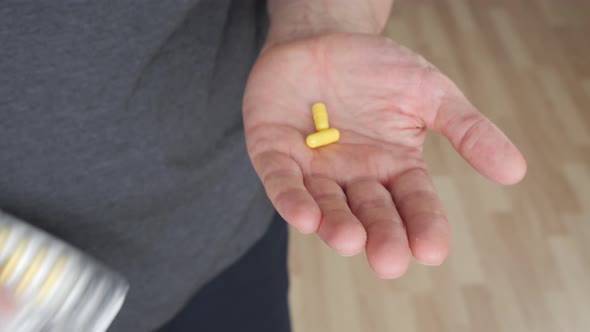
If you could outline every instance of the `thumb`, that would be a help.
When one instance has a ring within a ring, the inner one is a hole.
[[[452,82],[451,87],[441,100],[440,106],[435,112],[434,116],[426,123],[428,127],[446,136],[453,146],[471,166],[483,175],[501,184],[513,184],[519,182],[524,176],[526,172],[526,161],[518,149],[502,131],[474,107]]]

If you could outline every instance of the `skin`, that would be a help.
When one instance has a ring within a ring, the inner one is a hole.
[[[377,23],[360,27],[331,25],[313,28],[313,14],[306,14],[305,25],[286,27],[274,17],[268,43],[252,70],[245,92],[243,113],[248,152],[270,199],[281,216],[290,224],[303,233],[316,233],[329,246],[344,256],[350,256],[365,251],[370,265],[380,278],[397,278],[406,271],[412,254],[421,264],[440,265],[448,254],[450,242],[449,224],[422,155],[426,131],[430,129],[445,135],[455,149],[481,174],[501,184],[514,184],[524,177],[527,165],[521,154],[505,135],[470,103],[454,83],[421,56],[387,38],[374,33],[371,28],[384,25]],[[305,136],[314,131],[310,106],[319,100],[327,105],[331,126],[340,130],[341,136],[339,143],[315,149],[305,146]]]

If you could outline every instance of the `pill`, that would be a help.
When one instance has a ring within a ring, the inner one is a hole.
[[[20,260],[27,246],[28,241],[25,239],[21,239],[17,244],[10,256],[6,262],[0,270],[0,283],[3,284],[8,280],[14,271]]]
[[[328,129],[322,130],[312,134],[308,135],[306,139],[306,144],[311,148],[315,148],[337,142],[340,138],[340,134],[338,130],[334,128],[330,128]]]
[[[45,279],[40,287],[37,299],[42,300],[50,291],[61,274],[66,262],[66,257],[60,256],[56,261]]]
[[[329,128],[329,124],[327,111],[326,107],[324,103],[315,103],[312,107],[313,118],[316,130],[317,131],[319,131],[324,130]]]
[[[0,250],[3,248],[5,243],[8,238],[9,233],[10,233],[9,229],[6,228],[2,228],[0,231]]]
[[[33,258],[29,266],[23,275],[15,288],[15,293],[20,296],[30,284],[32,280],[39,270],[48,251],[44,248],[40,248],[37,252]]]

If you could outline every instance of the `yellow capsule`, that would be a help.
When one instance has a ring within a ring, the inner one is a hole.
[[[0,231],[0,251],[4,246],[10,232],[9,229],[5,228],[2,228]]]
[[[330,128],[308,135],[306,141],[307,145],[311,148],[315,148],[334,143],[338,141],[340,137],[340,134],[338,130],[334,128]]]
[[[315,103],[312,107],[313,118],[316,130],[317,131],[319,131],[324,130],[329,128],[329,124],[327,111],[326,106],[324,103]]]
[[[44,248],[40,248],[33,258],[29,266],[23,275],[15,288],[15,294],[22,295],[40,268],[47,253],[47,250]]]
[[[47,295],[53,287],[56,282],[61,274],[66,262],[66,258],[64,256],[60,256],[55,262],[53,266],[47,275],[40,288],[38,293],[37,300],[39,301],[46,297]]]
[[[25,239],[21,239],[17,244],[10,256],[6,262],[0,270],[0,284],[4,284],[10,278],[19,262],[20,259],[24,253],[27,246],[28,241]]]

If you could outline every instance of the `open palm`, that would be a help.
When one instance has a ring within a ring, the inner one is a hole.
[[[343,255],[354,255],[365,248],[369,262],[380,277],[398,277],[406,270],[411,253],[424,264],[440,264],[446,256],[450,239],[449,225],[422,156],[422,148],[427,128],[438,131],[447,137],[458,152],[482,174],[500,183],[509,184],[519,181],[524,175],[526,167],[521,154],[499,130],[472,106],[454,84],[420,56],[384,37],[355,34],[327,34],[271,47],[265,50],[252,70],[244,97],[244,123],[249,154],[271,200],[283,218],[304,233],[316,232],[331,247]],[[327,105],[330,125],[340,131],[341,137],[337,143],[316,149],[306,147],[305,137],[315,131],[310,106],[321,101]]]

